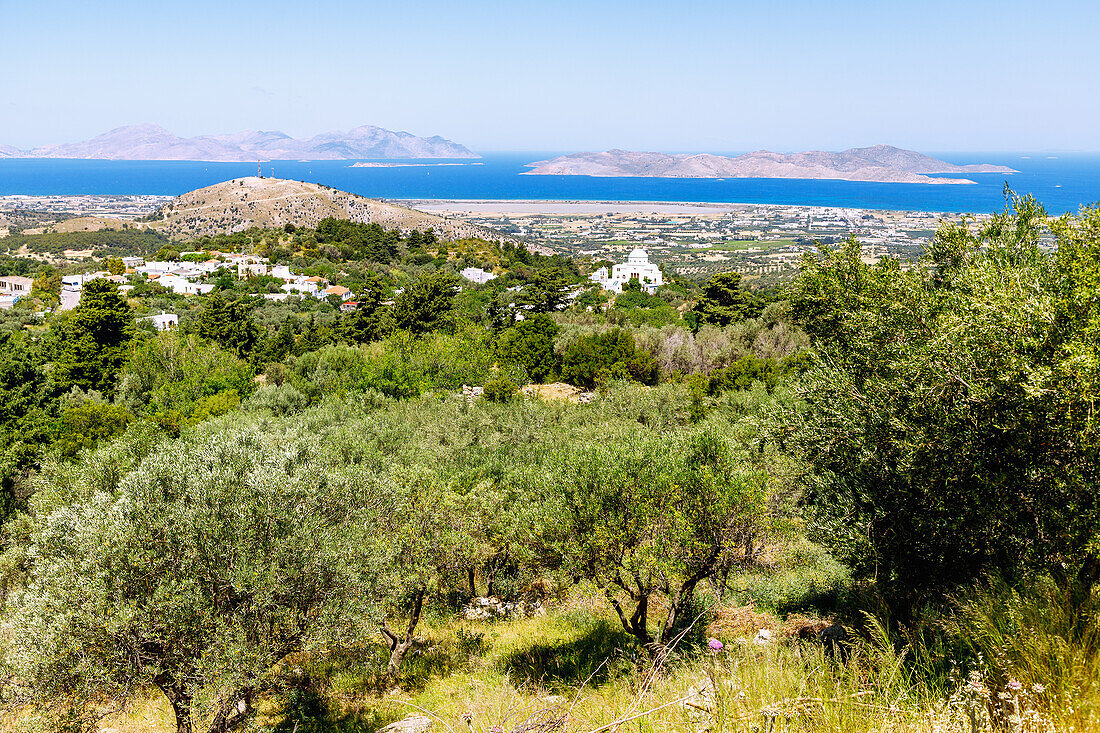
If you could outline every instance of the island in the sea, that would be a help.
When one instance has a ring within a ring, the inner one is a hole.
[[[384,168],[407,167],[459,166],[470,165],[484,165],[479,162],[404,162],[382,161],[360,161],[347,166],[353,168]]]
[[[397,132],[370,125],[359,126],[346,132],[328,132],[299,140],[279,131],[246,131],[232,134],[180,137],[154,123],[121,127],[88,140],[21,150],[8,146],[0,146],[0,158],[47,158],[137,160],[180,160],[222,162],[238,162],[262,160],[328,160],[446,158],[477,158],[481,157],[464,146],[439,136],[419,137],[407,132]]]
[[[973,184],[969,179],[933,177],[937,174],[996,173],[1009,174],[1018,172],[1005,166],[984,164],[956,165],[916,152],[885,145],[853,148],[839,152],[813,151],[788,154],[765,151],[758,151],[734,157],[709,154],[673,154],[616,150],[572,154],[526,164],[532,169],[523,175],[579,175],[600,177],[733,178],[837,179],[850,181],[947,184]]]

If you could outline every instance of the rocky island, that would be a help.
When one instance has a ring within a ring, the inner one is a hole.
[[[971,184],[975,182],[964,178],[935,178],[934,174],[999,173],[1010,174],[1017,171],[1004,166],[983,164],[957,165],[916,152],[887,145],[876,145],[837,152],[813,151],[788,154],[766,151],[758,151],[734,157],[706,154],[672,154],[615,150],[591,153],[578,153],[526,164],[532,169],[523,175],[582,175],[598,177],[737,178],[838,179],[852,181],[945,184]]]
[[[25,151],[0,145],[0,157],[132,160],[182,160],[220,162],[240,162],[261,160],[337,160],[435,158],[477,158],[481,157],[464,146],[439,136],[419,137],[407,132],[396,132],[369,125],[360,126],[348,131],[323,133],[309,138],[297,139],[279,131],[245,131],[232,134],[180,137],[154,123],[120,127],[85,141],[33,148]]]

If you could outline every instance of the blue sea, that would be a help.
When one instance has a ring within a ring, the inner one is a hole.
[[[1100,154],[1027,154],[983,153],[936,156],[955,163],[996,163],[1016,169],[1018,174],[967,174],[977,185],[886,184],[822,180],[602,178],[575,176],[522,176],[525,163],[552,157],[556,152],[489,154],[483,158],[458,165],[351,168],[352,161],[277,161],[263,163],[263,175],[319,183],[365,196],[386,199],[434,199],[604,201],[676,201],[812,205],[880,209],[983,213],[1004,209],[1003,188],[1006,182],[1019,194],[1033,193],[1051,213],[1075,212],[1083,205],[1100,202]],[[219,182],[256,173],[256,163],[218,163],[183,161],[136,161],[0,159],[0,195],[150,194],[176,195]]]

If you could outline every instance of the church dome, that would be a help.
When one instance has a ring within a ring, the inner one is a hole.
[[[647,251],[641,248],[635,248],[628,256],[628,262],[635,263],[648,263],[648,256]]]

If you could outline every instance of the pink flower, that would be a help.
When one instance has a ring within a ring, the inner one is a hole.
[[[708,647],[711,651],[716,652],[722,650],[724,646],[722,642],[713,638],[708,641]]]
[[[1007,686],[1010,690],[1017,691],[1021,690],[1023,686],[1019,681],[1015,680],[1008,681]]]

